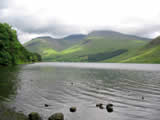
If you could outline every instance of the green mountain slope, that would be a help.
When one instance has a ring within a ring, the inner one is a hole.
[[[11,28],[12,27],[5,23],[4,24],[0,23],[0,65],[7,65],[20,64],[24,63],[40,61],[41,59],[40,55],[35,53],[28,52],[19,42],[17,39],[17,36],[16,31]]]
[[[138,49],[135,51],[131,51],[126,54],[123,54],[114,58],[107,60],[103,61],[106,62],[116,62],[131,63],[160,63],[160,37],[157,37],[157,38],[148,43],[147,45],[142,48]]]
[[[77,40],[69,40],[68,38],[68,41],[74,41],[75,43],[68,46],[65,45],[67,44],[62,43],[63,49],[58,49],[54,46],[50,44],[50,47],[47,48],[45,45],[47,45],[42,43],[36,39],[37,41],[34,40],[30,41],[33,44],[40,44],[35,47],[31,46],[30,48],[30,43],[26,43],[25,45],[27,49],[36,52],[34,51],[41,53],[44,62],[45,61],[76,61],[81,62],[79,61],[92,62],[97,62],[101,61],[117,56],[121,54],[126,53],[129,51],[132,51],[139,48],[143,46],[149,42],[149,39],[139,37],[120,33],[111,31],[93,31],[86,36],[81,39],[78,40],[78,42],[75,42]],[[58,43],[60,43],[61,39],[59,39],[59,40]],[[65,39],[61,40],[64,41]],[[76,36],[77,35],[73,36],[76,37]]]
[[[28,50],[32,52],[36,52],[42,55],[43,56],[47,53],[53,52],[55,53],[59,51],[63,50],[69,47],[78,43],[85,38],[85,35],[79,34],[75,35],[71,35],[60,39],[56,39],[48,36],[40,37],[33,39],[30,41],[24,44],[24,45]]]
[[[47,56],[46,56],[44,60],[47,61],[54,61],[52,60],[61,61],[82,61],[95,62],[100,61],[111,58],[126,52],[130,50],[134,50],[141,47],[147,43],[146,41],[141,40],[137,40],[119,39],[117,41],[117,39],[105,37],[89,37],[87,38],[79,44],[71,47],[60,52],[55,54],[50,54]]]

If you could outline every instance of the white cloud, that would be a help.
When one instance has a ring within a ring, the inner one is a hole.
[[[12,2],[7,0],[2,0],[4,4],[0,6],[0,11],[1,15],[0,17],[0,21],[7,22],[15,27],[21,31],[23,31],[19,35],[24,37],[20,37],[21,42],[23,42],[35,35],[49,34],[53,36],[63,36],[69,34],[81,32],[82,33],[86,33],[89,31],[96,29],[109,29],[121,32],[140,35],[140,36],[153,37],[160,32],[160,6],[159,8],[160,0],[12,0]]]

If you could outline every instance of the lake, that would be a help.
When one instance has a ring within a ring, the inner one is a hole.
[[[27,114],[31,112],[39,112],[46,120],[51,114],[58,112],[63,112],[66,120],[133,120],[159,120],[160,118],[160,64],[129,64],[107,63],[63,63],[49,62],[47,63],[39,63],[24,65],[19,65],[15,67],[0,67],[0,101],[6,103],[12,108],[19,112]],[[96,103],[101,103],[105,104],[112,103],[114,110],[112,113],[108,113],[105,109],[100,109],[96,107]],[[69,108],[72,106],[76,106],[78,110],[74,113],[70,113]],[[49,106],[45,108],[44,104],[48,104]]]

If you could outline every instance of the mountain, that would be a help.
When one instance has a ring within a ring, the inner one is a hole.
[[[158,36],[158,37],[151,41],[148,45],[148,47],[150,47],[160,45],[160,36]]]
[[[148,43],[150,39],[138,37],[136,36],[123,34],[118,32],[110,31],[93,31],[87,35],[83,35],[79,34],[75,35],[71,35],[64,38],[58,39],[53,38],[50,41],[43,38],[36,38],[23,45],[29,50],[33,52],[37,52],[41,54],[42,56],[43,61],[71,61],[75,62],[76,61],[81,62],[79,61],[92,62],[99,62],[104,60],[109,59],[124,53],[127,53],[132,50],[133,51],[143,46]]]
[[[127,54],[123,54],[114,58],[107,60],[103,61],[106,62],[116,62],[131,63],[160,63],[160,37],[158,37],[154,39],[147,44],[143,47],[139,49],[138,49],[135,51],[130,52]]]
[[[62,38],[65,40],[74,41],[80,41],[86,37],[86,35],[80,34],[73,34],[75,35],[70,35],[66,37]]]
[[[112,37],[119,39],[120,38],[124,38],[122,39],[126,38],[125,39],[140,40],[150,40],[150,39],[142,37],[140,37],[133,35],[124,34],[119,32],[111,31],[107,31],[103,30],[105,31],[93,31],[87,35],[89,36],[93,36],[97,37],[96,36],[106,37],[110,37],[114,38]]]
[[[32,53],[26,50],[19,42],[17,38],[17,36],[16,31],[11,28],[12,27],[5,23],[4,24],[0,23],[0,65],[12,65],[26,63],[40,61],[41,59],[40,55],[35,53]]]
[[[37,52],[41,54],[42,56],[43,54],[44,53],[49,50],[59,51],[63,50],[73,45],[78,43],[79,42],[84,38],[85,38],[86,35],[78,34],[76,35],[72,35],[62,38],[59,39],[50,37],[48,36],[39,37],[35,38],[28,42],[23,45],[29,50],[33,52]]]

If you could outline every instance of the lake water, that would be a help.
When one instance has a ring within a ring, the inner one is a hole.
[[[12,108],[23,113],[27,114],[31,112],[39,112],[45,120],[51,115],[56,112],[60,112],[64,113],[65,120],[160,120],[160,65],[154,64],[124,64],[102,63],[34,63],[36,64],[21,65],[14,67],[10,67],[0,68],[0,100],[8,104]],[[106,109],[100,109],[96,107],[96,103],[101,103],[105,104],[112,103],[114,106],[114,112],[110,113],[107,112]],[[72,106],[76,106],[78,110],[74,113],[70,113],[68,109]],[[49,106],[45,108],[44,104],[48,104]]]

